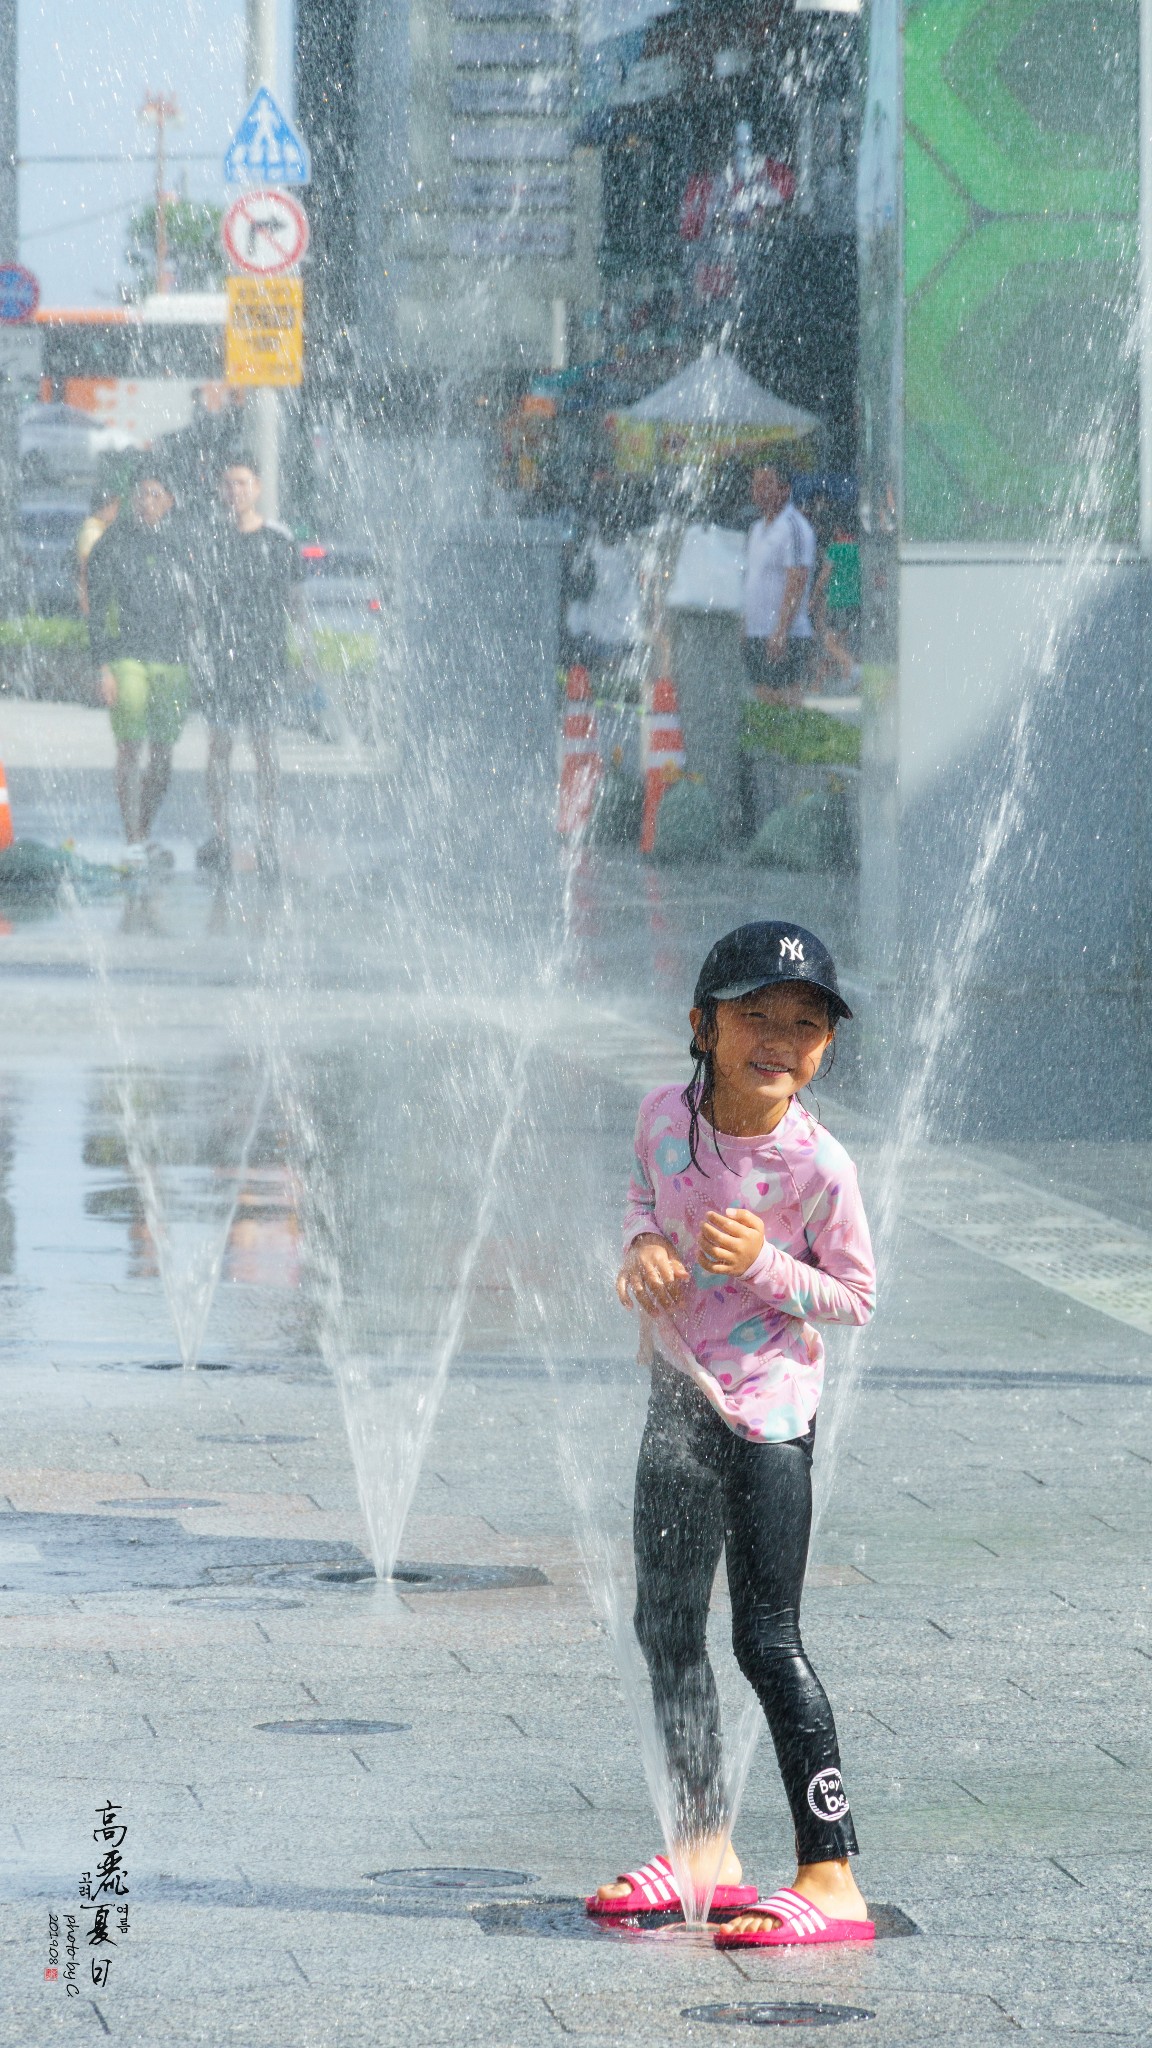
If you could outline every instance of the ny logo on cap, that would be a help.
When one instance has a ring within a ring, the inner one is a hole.
[[[780,957],[789,959],[795,962],[803,962],[805,957],[803,943],[799,938],[782,937],[780,943]]]

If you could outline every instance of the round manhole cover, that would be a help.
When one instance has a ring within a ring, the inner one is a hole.
[[[391,1721],[333,1718],[321,1718],[278,1721],[256,1725],[260,1731],[281,1734],[310,1736],[379,1735],[407,1732],[411,1725]]]
[[[539,1883],[538,1877],[522,1871],[492,1868],[446,1867],[400,1868],[366,1873],[368,1880],[386,1889],[518,1890],[524,1886]]]
[[[706,2005],[681,2010],[681,2018],[719,2024],[746,2024],[765,2027],[830,2026],[873,2019],[876,2013],[865,2009],[819,2003],[750,2002]]]

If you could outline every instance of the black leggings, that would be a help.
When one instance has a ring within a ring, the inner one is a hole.
[[[813,1433],[791,1442],[753,1443],[736,1435],[691,1379],[658,1358],[637,1472],[634,1517],[637,1582],[636,1632],[650,1672],[655,1713],[676,1801],[676,1834],[687,1841],[720,1831],[725,1821],[719,1704],[705,1639],[710,1595],[722,1548],[726,1551],[736,1659],[764,1707],[793,1817],[799,1863],[841,1859],[858,1848],[840,1772],[836,1732],[830,1704],[804,1652],[799,1630],[799,1612],[811,1523],[811,1457]]]

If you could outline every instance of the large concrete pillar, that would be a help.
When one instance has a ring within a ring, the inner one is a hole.
[[[18,77],[17,0],[0,0],[0,261],[16,261],[19,251],[18,204]],[[0,383],[0,609],[9,612],[21,608],[23,600],[18,559],[18,536],[20,484],[19,425],[20,401],[16,384]]]
[[[1150,847],[1146,632],[1148,570],[1141,509],[1139,7],[1079,11],[1042,0],[1026,17],[991,0],[871,0],[869,78],[861,175],[865,665],[864,933],[874,991],[874,1047],[894,1078],[927,1060],[924,1118],[937,1129],[995,1137],[1149,1134],[1152,1112],[1147,1066]],[[917,1016],[928,1038],[912,1043]]]
[[[348,328],[357,367],[371,379],[421,389],[490,387],[498,394],[502,378],[554,365],[558,300],[564,303],[564,332],[579,308],[598,302],[599,181],[595,152],[573,145],[578,111],[578,44],[576,12],[561,0],[510,0],[506,6],[454,5],[454,0],[297,0],[298,105],[314,153],[314,268],[322,269],[329,329]]]

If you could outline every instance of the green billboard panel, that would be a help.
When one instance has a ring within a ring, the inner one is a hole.
[[[904,536],[920,542],[1134,541],[1137,536],[1138,0],[908,0],[904,77]]]

